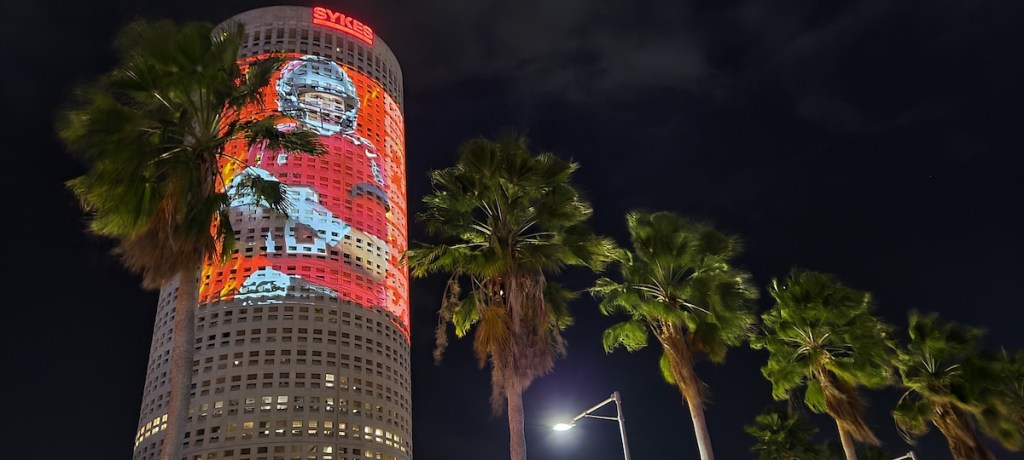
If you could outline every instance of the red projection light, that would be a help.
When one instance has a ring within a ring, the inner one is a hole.
[[[303,292],[312,296],[337,299],[371,310],[380,308],[394,315],[393,323],[409,339],[409,284],[407,268],[400,262],[408,243],[404,134],[404,122],[400,107],[373,77],[325,57],[292,53],[285,55],[285,64],[274,74],[259,103],[246,104],[240,117],[245,120],[258,119],[275,113],[278,117],[276,128],[283,131],[303,127],[318,135],[327,152],[315,158],[239,141],[225,146],[229,160],[221,164],[221,179],[231,199],[230,217],[235,234],[235,248],[227,261],[212,261],[204,266],[199,297],[201,304],[234,299],[247,306],[279,303],[292,292]],[[292,211],[283,215],[251,201],[249,195],[237,192],[249,175],[277,181],[286,185]]]
[[[312,9],[313,23],[319,25],[335,29],[343,32],[359,39],[372,46],[374,35],[372,29],[359,21],[341,13],[322,7],[315,7]]]

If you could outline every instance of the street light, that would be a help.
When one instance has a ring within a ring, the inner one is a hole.
[[[624,460],[631,460],[624,423],[624,416],[622,411],[620,394],[616,390],[610,397],[576,416],[569,423],[558,423],[553,426],[554,431],[566,431],[574,427],[577,421],[585,417],[609,420],[616,420],[618,423],[623,446]],[[611,402],[614,402],[616,409],[616,417],[600,416],[591,413]]]

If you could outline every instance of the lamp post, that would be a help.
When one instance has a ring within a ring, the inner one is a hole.
[[[624,456],[624,460],[631,460],[624,423],[624,417],[621,405],[621,400],[619,392],[615,391],[610,397],[576,416],[568,423],[558,423],[552,428],[557,431],[565,431],[574,427],[577,421],[585,417],[609,420],[617,420],[622,441]],[[616,412],[616,416],[612,417],[596,415],[592,415],[593,412],[611,402],[615,402]]]

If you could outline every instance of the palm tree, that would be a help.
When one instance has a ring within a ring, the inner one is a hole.
[[[695,361],[704,356],[717,363],[723,362],[728,347],[739,345],[748,338],[755,320],[752,301],[757,298],[757,290],[749,283],[750,275],[731,266],[731,260],[741,251],[738,238],[727,236],[704,224],[694,223],[668,212],[647,213],[631,212],[626,218],[633,245],[632,253],[624,253],[619,257],[620,281],[600,278],[590,292],[601,299],[600,308],[603,314],[626,313],[628,319],[607,329],[602,338],[607,353],[621,345],[632,352],[646,346],[649,332],[657,338],[663,350],[660,364],[664,378],[677,387],[689,409],[702,459],[709,460],[714,458],[711,442],[704,416],[705,385],[695,372]]]
[[[893,349],[888,326],[870,314],[873,307],[868,293],[846,287],[830,275],[809,271],[794,270],[783,285],[774,278],[768,289],[775,302],[774,306],[762,316],[764,333],[750,342],[754,348],[768,350],[768,361],[761,372],[773,384],[773,397],[778,400],[789,399],[792,391],[805,385],[804,402],[814,413],[826,413],[835,420],[847,460],[857,460],[853,439],[876,445],[879,441],[864,420],[864,404],[857,391],[857,387],[880,388],[890,384]]]
[[[824,447],[813,443],[813,439],[818,430],[803,417],[799,412],[791,409],[786,410],[776,407],[771,407],[763,413],[757,416],[753,424],[745,426],[744,430],[757,440],[751,450],[758,453],[758,460],[826,460],[827,456]]]
[[[1004,447],[1012,451],[1024,450],[1024,349],[1012,354],[1004,349],[990,360],[993,378],[987,382],[986,390],[991,398],[988,406],[979,416],[979,422],[982,432],[995,439]]]
[[[115,251],[128,269],[141,275],[144,288],[177,289],[174,317],[168,422],[160,458],[166,460],[180,459],[181,434],[188,407],[195,330],[194,314],[198,293],[197,276],[201,264],[230,253],[234,241],[227,213],[229,201],[221,168],[237,160],[224,153],[231,143],[265,143],[267,147],[317,155],[322,149],[315,134],[303,131],[281,132],[274,127],[279,114],[262,117],[243,113],[243,107],[260,107],[262,90],[282,61],[278,58],[254,62],[241,69],[235,60],[243,33],[241,24],[215,32],[211,24],[137,20],[120,31],[116,43],[119,60],[115,68],[95,82],[82,88],[60,119],[57,130],[69,151],[83,159],[87,172],[67,183],[89,218],[89,232],[117,240]],[[287,207],[280,183],[249,175],[239,187],[274,209],[283,210]]]
[[[560,333],[571,321],[566,304],[575,294],[548,279],[569,266],[583,266],[598,270],[609,261],[614,245],[609,239],[595,236],[585,225],[593,210],[570,181],[579,164],[562,160],[549,153],[531,154],[523,136],[507,135],[497,140],[478,138],[462,144],[456,165],[430,173],[433,191],[424,198],[425,209],[417,215],[429,234],[439,240],[435,243],[418,243],[406,253],[412,276],[421,277],[440,272],[449,275],[443,296],[436,336],[435,359],[439,362],[447,343],[447,324],[452,323],[456,337],[465,337],[475,325],[473,349],[481,367],[490,362],[493,412],[500,413],[503,400],[507,402],[511,459],[522,460],[526,457],[522,395],[533,380],[551,371],[556,358],[564,353],[566,347]]]
[[[902,386],[906,388],[893,413],[896,424],[905,440],[909,442],[929,431],[929,425],[935,425],[946,439],[955,460],[987,460],[995,458],[984,445],[976,423],[976,416],[982,413],[989,404],[985,386],[995,377],[987,359],[983,357],[979,348],[983,332],[979,329],[941,321],[936,314],[924,315],[912,312],[909,317],[909,341],[898,349],[896,363]]]
[[[1005,385],[1006,390],[1005,400],[1009,408],[1009,412],[1013,421],[1014,421],[1021,436],[1024,437],[1024,350],[1020,350],[1012,355],[1004,352],[1002,364],[1000,371],[1001,380]]]

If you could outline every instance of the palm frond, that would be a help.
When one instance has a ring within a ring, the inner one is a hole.
[[[648,342],[648,327],[646,323],[635,320],[628,320],[609,327],[603,332],[602,339],[604,350],[609,353],[619,346],[623,346],[628,351],[632,352],[646,347]]]
[[[894,356],[894,346],[889,326],[871,315],[873,309],[870,294],[846,287],[831,275],[802,270],[793,270],[784,283],[774,278],[767,289],[776,304],[762,316],[763,333],[751,342],[752,347],[769,351],[768,361],[761,371],[773,383],[773,394],[777,399],[786,398],[788,393],[802,385],[806,386],[804,403],[814,411],[826,413],[835,419],[843,431],[864,442],[877,443],[877,439],[864,420],[864,405],[857,391],[858,387],[879,388],[892,382],[891,362]]]
[[[270,117],[257,120],[237,120],[237,107],[255,100],[269,80],[267,64],[252,63],[244,74],[235,60],[243,31],[240,26],[225,28],[215,33],[209,23],[137,20],[127,25],[118,35],[115,45],[120,62],[108,74],[76,91],[77,97],[59,116],[58,132],[70,152],[86,162],[86,173],[67,182],[90,220],[90,232],[120,240],[117,250],[131,270],[142,273],[146,286],[156,286],[174,277],[176,268],[193,269],[210,256],[219,257],[233,245],[233,236],[218,228],[231,228],[227,219],[218,219],[229,204],[218,172],[222,161],[231,161],[224,152],[227,145],[237,139],[308,154],[320,154],[322,147],[311,133],[280,131]],[[247,188],[273,207],[286,208],[285,198],[277,185],[254,178]]]
[[[738,253],[739,239],[716,231],[710,225],[689,220],[668,212],[631,211],[625,218],[633,245],[632,250],[616,256],[620,282],[601,278],[589,292],[601,298],[600,308],[605,315],[622,312],[651,324],[671,324],[681,328],[696,351],[716,362],[724,360],[728,348],[742,343],[751,336],[755,322],[753,302],[758,296],[746,273],[731,266],[729,258]]]

